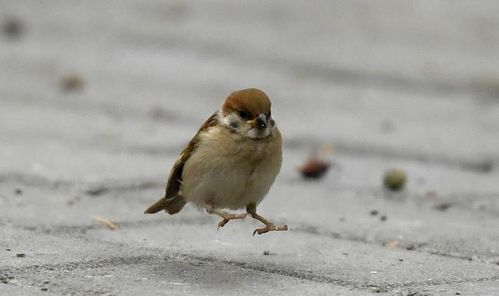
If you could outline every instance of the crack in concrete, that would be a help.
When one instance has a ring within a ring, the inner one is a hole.
[[[60,180],[54,180],[38,175],[15,173],[5,173],[0,175],[0,183],[7,182],[11,182],[29,186],[38,186],[42,188],[47,188],[56,190],[63,189],[67,190],[72,189],[76,189],[87,195],[95,197],[110,193],[111,192],[136,191],[145,190],[164,186],[164,183],[160,183],[155,181],[149,180],[105,180],[98,183],[94,182],[84,183],[74,181]]]
[[[273,264],[248,263],[235,260],[230,260],[222,259],[211,256],[202,256],[176,252],[165,254],[164,250],[155,248],[145,248],[153,254],[149,255],[131,256],[118,256],[107,258],[98,258],[94,259],[53,264],[49,264],[33,265],[21,267],[6,267],[0,268],[0,277],[9,279],[15,278],[17,274],[36,274],[42,271],[49,271],[49,272],[81,270],[110,266],[125,265],[134,265],[147,263],[148,265],[162,261],[168,261],[172,262],[179,261],[185,262],[187,260],[190,265],[198,266],[200,262],[207,263],[224,264],[243,269],[267,273],[320,283],[324,283],[363,290],[367,289],[376,292],[386,292],[398,288],[404,288],[424,286],[436,286],[448,284],[469,283],[474,283],[499,280],[499,275],[495,276],[475,279],[451,280],[429,281],[418,281],[407,283],[393,283],[377,284],[361,283],[318,274],[311,271],[281,268],[283,267]],[[111,245],[122,245],[117,243],[105,242]]]
[[[343,280],[322,275],[314,274],[310,271],[292,270],[286,270],[281,268],[277,265],[272,265],[252,264],[238,261],[218,259],[213,257],[194,257],[200,260],[223,262],[227,264],[258,271],[277,274],[285,276],[308,280],[318,282],[325,282],[347,287],[353,287],[359,289],[368,289],[373,290],[374,287],[376,292],[387,292],[392,289],[406,287],[425,285],[435,286],[447,284],[466,283],[472,283],[493,280],[499,280],[499,275],[490,277],[468,280],[462,280],[448,281],[444,280],[438,281],[432,281],[429,285],[427,281],[406,283],[386,284],[381,285],[367,284],[359,284],[358,282]]]
[[[139,182],[126,184],[103,185],[105,184],[95,185],[88,189],[83,192],[86,194],[92,196],[99,196],[107,193],[112,191],[115,192],[120,192],[132,190],[133,191],[137,191],[155,188],[159,187],[162,184],[152,181],[143,181]]]
[[[94,224],[80,225],[39,225],[35,226],[27,225],[16,225],[8,224],[8,226],[23,230],[40,232],[40,233],[57,235],[78,233],[85,234],[87,231],[103,229],[103,226]],[[167,223],[170,225],[203,225],[214,221],[212,216],[199,216],[197,217],[176,217],[176,219],[165,222],[165,220],[143,220],[119,222],[120,227],[125,228],[135,228],[159,225]],[[0,221],[0,226],[6,226],[7,224]],[[214,223],[214,228],[216,227],[216,223]]]
[[[334,239],[339,239],[383,246],[385,242],[381,241],[369,241],[365,237],[349,233],[334,232],[329,230],[320,229],[320,227],[311,224],[301,223],[291,229],[294,231],[316,235],[330,237]],[[130,228],[152,225],[159,225],[165,223],[176,224],[201,225],[212,221],[211,217],[198,216],[200,217],[178,217],[174,220],[166,222],[163,220],[144,220],[119,222],[122,226]],[[405,242],[402,247],[406,249],[435,255],[445,257],[470,261],[476,261],[489,264],[498,264],[494,260],[490,260],[480,257],[473,257],[469,255],[444,252],[432,249],[423,248],[428,244],[412,242]],[[101,185],[87,189],[86,193],[94,197],[98,197],[102,195],[106,195],[112,192],[116,192],[132,190],[141,190],[153,188],[159,185],[149,181],[145,181],[132,184],[105,186]],[[63,225],[43,226],[13,225],[16,227],[31,231],[40,231],[47,234],[56,233],[73,233],[77,232],[82,233],[99,228],[99,226],[93,225]],[[31,185],[53,187],[57,189],[73,186],[71,182],[55,182],[39,177],[19,175],[0,176],[0,181],[11,180],[18,182],[25,182]],[[331,188],[334,190],[348,190],[348,188]],[[369,192],[372,192],[373,188],[368,188]],[[3,222],[0,220],[0,224],[6,224]]]
[[[369,240],[365,237],[356,235],[351,233],[342,233],[321,229],[317,226],[303,223],[296,225],[289,230],[313,235],[329,237],[333,239],[362,243],[368,245],[384,246],[385,241],[375,240]],[[487,264],[498,265],[498,262],[495,261],[495,256],[489,260],[484,257],[474,257],[462,254],[446,252],[425,248],[429,243],[405,241],[397,249],[402,250],[419,252],[447,258],[478,262]],[[130,222],[119,223],[122,227],[131,228],[140,228],[150,226],[161,225],[167,223],[170,225],[204,225],[213,221],[212,216],[200,216],[196,217],[178,217],[174,220],[166,222],[163,220],[141,220]],[[102,226],[92,225],[81,225],[65,226],[61,225],[49,226],[38,226],[8,225],[10,226],[29,231],[34,231],[53,235],[70,234],[79,233],[84,234],[88,231],[102,229]],[[89,241],[93,239],[84,238]]]

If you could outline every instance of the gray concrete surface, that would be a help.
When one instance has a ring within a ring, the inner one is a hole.
[[[499,295],[499,37],[498,1],[361,1],[130,1],[0,0],[0,24],[16,17],[24,26],[21,36],[10,37],[3,31],[0,42],[0,295],[347,295]],[[233,222],[217,232],[217,219],[188,206],[179,216],[143,216],[142,210],[161,195],[167,173],[184,144],[231,90],[258,86],[271,96],[277,121],[285,137],[284,165],[278,180],[261,207],[261,213],[290,226],[290,231],[254,237],[250,235],[257,224],[249,220]],[[319,181],[303,181],[296,170],[315,146],[333,144],[332,169]],[[380,181],[386,169],[399,166],[409,174],[406,189],[398,193],[387,192]],[[65,92],[60,85],[65,75],[75,75],[83,81],[80,89]],[[113,231],[94,221],[97,216],[120,223],[120,228]]]

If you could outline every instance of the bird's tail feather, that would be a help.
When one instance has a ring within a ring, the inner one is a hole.
[[[145,210],[146,215],[147,214],[153,214],[158,212],[164,209],[167,212],[171,215],[178,213],[185,205],[187,201],[186,201],[184,197],[180,195],[176,195],[175,197],[170,199],[162,198],[153,204]]]

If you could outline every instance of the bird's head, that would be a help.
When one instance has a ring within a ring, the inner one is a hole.
[[[271,116],[271,103],[268,97],[263,91],[254,88],[250,88],[232,92],[222,105],[219,114],[221,123],[229,128],[245,137],[256,139],[261,139],[266,138],[272,134],[272,129],[275,125],[275,123]]]

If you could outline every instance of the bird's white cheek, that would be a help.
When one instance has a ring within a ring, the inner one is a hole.
[[[233,129],[238,129],[241,123],[239,118],[233,114],[232,114],[225,116],[222,120],[224,125],[225,125]]]

